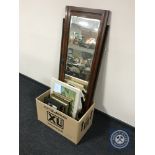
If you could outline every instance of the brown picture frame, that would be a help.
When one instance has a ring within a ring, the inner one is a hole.
[[[65,17],[63,20],[62,34],[61,47],[60,61],[59,72],[59,80],[64,81],[65,77],[66,62],[67,60],[68,44],[69,36],[70,24],[71,16],[78,16],[88,18],[99,19],[100,21],[100,26],[98,32],[98,36],[97,38],[95,50],[93,58],[91,70],[88,87],[87,91],[85,107],[84,108],[84,112],[90,107],[93,102],[93,98],[97,80],[100,66],[102,57],[104,50],[107,36],[109,28],[109,24],[110,16],[111,12],[108,10],[103,10],[86,8],[70,6],[66,6],[66,10]]]

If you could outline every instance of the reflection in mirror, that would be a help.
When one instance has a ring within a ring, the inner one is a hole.
[[[91,65],[93,60],[93,56],[95,51],[97,37],[98,35],[98,31],[100,24],[100,20],[88,18],[81,17],[75,16],[71,16],[70,27],[69,36],[68,49],[66,67],[65,75],[65,79],[68,83],[70,82],[74,84],[72,85],[78,85],[81,89],[81,87],[85,87],[85,90],[87,90],[88,83],[91,70]]]

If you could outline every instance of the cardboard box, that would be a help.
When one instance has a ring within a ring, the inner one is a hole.
[[[44,97],[48,96],[50,94],[50,90],[47,91],[38,97],[36,99],[36,103],[38,119],[39,120],[49,127],[65,137],[74,143],[77,144],[85,134],[90,127],[92,123],[94,111],[94,107],[95,103],[92,104],[92,105],[79,121],[78,121],[67,115],[59,111],[48,105],[44,103],[43,104]]]

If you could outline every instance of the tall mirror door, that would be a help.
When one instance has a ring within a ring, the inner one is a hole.
[[[86,89],[88,85],[90,76],[92,63],[96,45],[97,38],[98,36],[98,32],[100,24],[100,20],[97,19],[87,18],[76,16],[71,16],[69,34],[68,49],[67,53],[67,57],[65,75],[65,79],[67,82],[71,82],[76,81],[74,82],[79,83],[79,88],[80,86],[80,85]]]

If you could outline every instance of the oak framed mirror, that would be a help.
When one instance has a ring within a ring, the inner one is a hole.
[[[88,109],[92,103],[93,98],[97,79],[99,71],[102,55],[104,51],[105,46],[105,42],[109,26],[110,11],[106,10],[92,9],[69,6],[66,6],[66,12],[65,17],[63,20],[63,25],[62,38],[61,49],[59,77],[60,80],[76,86],[83,90],[85,94],[86,99],[84,105],[84,112]]]

